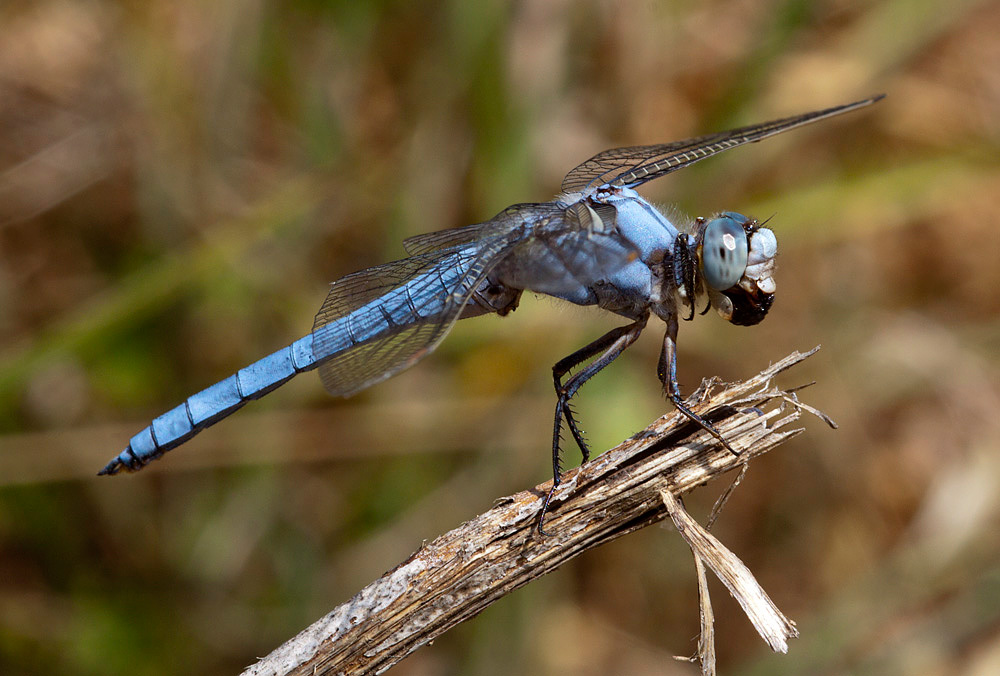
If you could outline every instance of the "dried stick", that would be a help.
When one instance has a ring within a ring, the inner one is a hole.
[[[713,571],[739,603],[759,634],[775,652],[787,653],[787,639],[799,636],[795,624],[784,615],[771,600],[746,566],[716,538],[692,518],[684,509],[680,500],[669,489],[661,489],[660,494],[665,506],[679,533],[689,545],[694,555],[698,582],[701,628],[697,659],[705,676],[715,676],[714,618],[707,583],[706,566]]]
[[[741,466],[803,430],[787,428],[804,409],[832,422],[814,409],[798,403],[794,392],[773,388],[772,378],[814,353],[818,347],[805,354],[796,352],[744,382],[727,385],[707,381],[688,402],[693,410],[712,421],[739,454],[737,458],[706,433],[676,413],[660,418],[646,429],[578,469],[566,472],[546,520],[549,537],[540,536],[534,527],[548,483],[498,500],[492,509],[419,548],[411,557],[249,668],[244,675],[381,673],[457,624],[478,614],[497,599],[554,569],[588,549],[679,513],[665,492],[677,497],[725,472]]]

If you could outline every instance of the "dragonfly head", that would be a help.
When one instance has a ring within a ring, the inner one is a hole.
[[[773,275],[778,244],[773,232],[761,226],[756,220],[735,212],[723,212],[706,221],[697,234],[696,245],[700,272],[711,303],[724,319],[738,325],[754,325],[762,321],[773,303],[776,286]]]

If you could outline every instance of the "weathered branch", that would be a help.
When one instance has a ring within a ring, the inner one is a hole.
[[[795,624],[780,611],[756,580],[746,565],[686,512],[680,500],[669,489],[661,489],[660,494],[669,515],[682,538],[687,542],[694,554],[698,584],[701,627],[697,658],[677,658],[700,662],[703,675],[715,676],[714,617],[707,584],[706,567],[712,570],[739,603],[759,634],[775,652],[787,653],[787,639],[799,636]]]
[[[793,393],[772,387],[773,376],[812,355],[818,347],[806,354],[794,353],[746,381],[725,386],[709,381],[689,400],[692,408],[715,424],[739,455],[735,457],[709,435],[677,414],[662,417],[643,431],[577,469],[567,472],[546,519],[547,538],[535,531],[538,514],[548,483],[498,500],[492,509],[421,547],[410,558],[246,670],[246,675],[380,673],[455,625],[479,613],[496,600],[548,572],[586,550],[669,517],[662,491],[678,496],[761,455],[803,430],[787,428],[804,409],[828,419],[798,402]]]

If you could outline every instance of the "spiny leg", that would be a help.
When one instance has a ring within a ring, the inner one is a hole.
[[[608,350],[618,340],[635,326],[627,325],[612,330],[591,343],[559,361],[553,367],[553,377],[555,390],[558,397],[555,419],[555,435],[558,436],[561,426],[561,420],[564,416],[575,440],[581,450],[584,462],[589,461],[589,448],[582,432],[579,428],[569,404],[572,394],[566,395],[567,390],[587,371],[582,371],[563,387],[562,379],[565,375],[582,363]],[[597,372],[602,366],[576,384],[574,391]],[[554,470],[558,475],[559,467],[554,465]]]
[[[543,528],[545,515],[554,492],[561,482],[560,451],[562,418],[565,418],[573,436],[582,452],[584,463],[589,459],[589,449],[569,406],[569,402],[583,384],[613,361],[638,338],[646,323],[646,316],[631,324],[616,328],[584,347],[558,362],[553,368],[553,375],[557,398],[554,421],[552,453],[553,469],[553,484],[545,499],[539,516],[538,530],[541,535],[548,535]],[[561,381],[566,374],[581,363],[595,357],[594,361],[578,373],[573,376],[563,385]]]
[[[671,317],[667,324],[667,328],[658,364],[658,375],[663,385],[664,391],[675,407],[680,413],[715,437],[724,447],[734,455],[740,455],[716,428],[709,422],[689,409],[682,399],[676,376],[676,336],[678,327],[676,317]]]

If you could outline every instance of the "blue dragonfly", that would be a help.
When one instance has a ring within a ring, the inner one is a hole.
[[[752,218],[730,211],[691,220],[671,213],[669,218],[634,191],[641,184],[732,148],[873,104],[882,95],[826,109],[672,143],[605,150],[574,168],[563,179],[560,196],[550,202],[515,204],[482,223],[415,236],[403,241],[409,257],[356,272],[333,282],[309,334],[196,394],[155,419],[98,473],[104,475],[135,471],[302,372],[318,368],[324,386],[333,395],[347,397],[413,366],[437,347],[457,320],[492,313],[504,316],[515,310],[524,290],[606,310],[630,320],[553,365],[556,400],[552,446],[553,485],[540,510],[539,530],[553,492],[561,482],[560,439],[564,420],[586,463],[590,451],[569,403],[581,387],[637,340],[652,313],[667,325],[657,371],[665,393],[677,410],[733,451],[713,425],[690,410],[683,401],[676,378],[676,341],[679,317],[692,320],[700,301],[735,325],[754,325],[762,321],[773,303],[776,287],[773,275],[778,244],[772,231]]]

